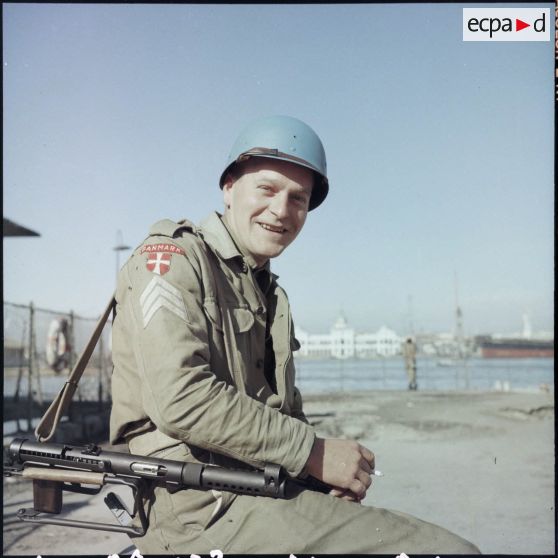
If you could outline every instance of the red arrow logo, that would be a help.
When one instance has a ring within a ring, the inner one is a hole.
[[[524,29],[531,26],[527,23],[519,19],[516,19],[516,32]]]

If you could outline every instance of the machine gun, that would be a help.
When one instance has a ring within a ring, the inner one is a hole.
[[[142,536],[147,530],[148,522],[141,504],[141,497],[150,483],[166,487],[171,493],[185,488],[224,490],[237,493],[287,499],[293,485],[303,485],[314,490],[327,491],[331,488],[326,485],[308,484],[304,481],[288,478],[281,466],[270,464],[265,466],[264,471],[226,469],[217,466],[176,461],[117,452],[106,451],[94,444],[83,446],[37,442],[20,438],[13,440],[5,454],[4,476],[20,475],[24,478],[33,480],[34,509],[19,509],[16,517],[23,521],[120,532]],[[107,484],[130,486],[133,496],[133,511],[129,511],[126,505],[116,493],[110,491],[104,500],[119,524],[88,522],[57,518],[62,510],[62,490],[87,494],[97,494]],[[137,515],[140,525],[131,525]]]

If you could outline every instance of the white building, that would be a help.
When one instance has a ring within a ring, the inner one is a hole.
[[[404,340],[393,331],[385,326],[383,326],[375,333],[365,333],[356,335],[356,353],[359,358],[374,357],[374,356],[387,357],[397,355],[401,353],[401,346]]]
[[[383,326],[375,333],[364,333],[358,334],[348,325],[344,316],[340,315],[328,334],[311,334],[300,328],[295,327],[295,334],[301,346],[300,350],[296,353],[296,357],[309,358],[333,358],[340,359],[386,357],[400,355],[403,339],[390,329]]]
[[[353,329],[349,327],[344,316],[340,315],[330,331],[330,355],[334,358],[343,359],[354,358],[355,354],[355,333]]]

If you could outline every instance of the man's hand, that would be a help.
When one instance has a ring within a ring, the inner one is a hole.
[[[349,490],[346,490],[334,488],[328,494],[344,500],[357,503],[361,503],[364,496],[358,496],[353,493]]]
[[[306,465],[307,472],[314,477],[334,487],[331,494],[335,496],[354,501],[359,501],[363,499],[372,482],[370,474],[375,468],[374,455],[370,450],[354,441],[338,439],[326,439],[317,437],[314,444]]]

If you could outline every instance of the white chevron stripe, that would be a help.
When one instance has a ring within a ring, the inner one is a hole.
[[[181,294],[179,290],[171,284],[159,276],[154,276],[150,282],[146,287],[144,291],[140,297],[140,303],[143,307],[145,300],[154,289],[159,286],[165,289],[170,293],[175,295],[177,298],[181,298]]]
[[[154,314],[161,308],[166,308],[173,313],[183,320],[187,322],[187,315],[185,309],[181,309],[169,303],[167,300],[160,298],[150,309],[147,314],[144,314],[144,329],[148,325]]]
[[[180,293],[171,292],[165,289],[164,285],[159,285],[151,290],[148,295],[141,303],[144,314],[148,313],[149,309],[155,302],[159,297],[165,297],[170,303],[175,305],[180,308],[183,307],[183,302]]]
[[[140,304],[142,309],[144,329],[148,325],[154,314],[161,308],[166,308],[183,320],[187,322],[188,316],[183,299],[179,290],[159,276],[154,276],[150,283],[149,283],[140,297]]]

